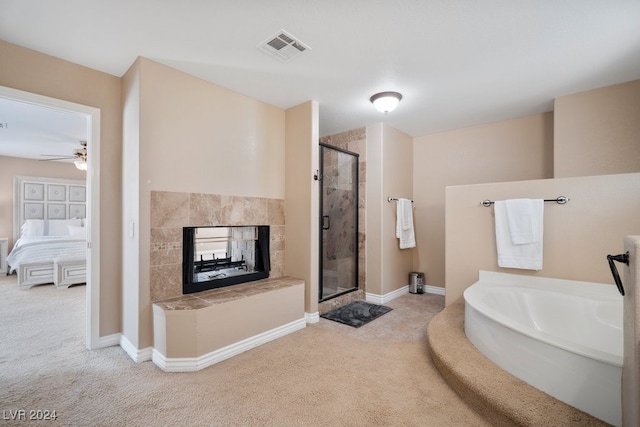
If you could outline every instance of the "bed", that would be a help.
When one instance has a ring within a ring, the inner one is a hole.
[[[41,284],[52,283],[57,287],[68,287],[74,284],[86,283],[86,229],[82,224],[82,219],[71,219],[67,220],[27,220],[22,228],[26,230],[18,240],[6,260],[9,267],[9,273],[17,273],[19,287],[25,289]],[[44,232],[37,234],[31,234],[27,231],[35,228]]]
[[[19,289],[28,289],[36,285],[53,283],[57,288],[65,288],[75,284],[86,283],[87,240],[85,223],[86,205],[86,189],[84,181],[27,177],[14,177],[14,246],[6,260],[8,265],[8,273],[17,273]]]

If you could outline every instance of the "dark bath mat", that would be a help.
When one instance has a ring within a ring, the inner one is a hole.
[[[373,304],[363,301],[355,301],[347,305],[324,314],[321,317],[341,323],[357,328],[375,319],[392,310],[391,308],[384,306]]]

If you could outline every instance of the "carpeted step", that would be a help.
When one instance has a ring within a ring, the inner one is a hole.
[[[464,300],[447,307],[432,319],[428,326],[428,339],[432,360],[440,373],[448,384],[474,409],[494,425],[505,426],[592,426],[607,426],[608,424],[588,414],[562,402],[517,378],[500,368],[479,352],[467,338],[464,332]]]

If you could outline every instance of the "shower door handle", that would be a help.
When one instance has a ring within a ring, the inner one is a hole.
[[[616,255],[607,255],[607,259],[615,282],[619,292],[623,297],[625,294],[623,285],[614,262],[615,261],[623,263],[629,266],[629,252],[625,252],[627,253]]]
[[[323,230],[327,230],[330,229],[330,217],[327,215],[323,215],[322,218],[322,228]]]

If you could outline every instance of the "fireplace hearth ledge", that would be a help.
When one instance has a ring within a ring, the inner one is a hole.
[[[154,337],[153,362],[164,371],[171,372],[197,371],[255,347],[306,327],[304,304],[305,282],[301,279],[285,276],[277,278],[271,278],[215,289],[154,302],[153,307]]]

